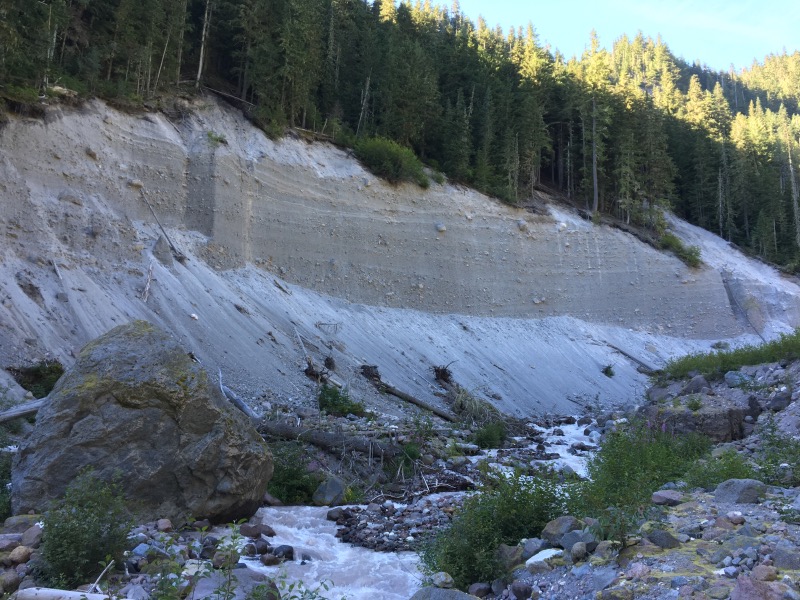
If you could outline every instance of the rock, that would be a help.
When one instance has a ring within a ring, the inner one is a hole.
[[[520,580],[514,580],[510,586],[511,592],[517,600],[527,600],[531,598],[532,587],[530,583]]]
[[[281,563],[281,559],[273,554],[265,554],[260,557],[260,562],[265,566],[275,566]]]
[[[634,594],[633,590],[627,587],[620,586],[603,590],[596,595],[597,600],[634,600]]]
[[[730,600],[779,600],[782,596],[770,587],[768,583],[743,576],[739,576],[735,586],[730,595]]]
[[[748,479],[730,479],[719,484],[714,492],[714,498],[717,503],[732,503],[753,504],[758,503],[762,500],[766,493],[766,485],[758,480]]]
[[[334,475],[330,475],[326,480],[321,483],[315,491],[312,498],[313,503],[318,506],[331,506],[337,504],[341,504],[347,487],[346,483],[340,478]]]
[[[156,528],[158,531],[164,533],[173,531],[173,526],[172,522],[168,519],[159,519],[156,523]]]
[[[294,560],[295,555],[294,548],[289,545],[278,545],[272,552],[277,558],[285,560],[290,561]]]
[[[701,374],[694,377],[679,391],[678,396],[683,396],[702,393],[704,389],[711,387],[706,379]]]
[[[595,536],[587,530],[574,530],[566,533],[560,540],[559,545],[567,551],[569,552],[576,543],[580,542],[585,544],[587,551],[591,552],[596,548],[597,544]]]
[[[457,590],[432,587],[426,587],[417,591],[409,600],[475,600],[476,597]]]
[[[800,570],[800,547],[796,546],[791,542],[787,540],[781,540],[776,545],[773,555],[773,563],[776,568],[780,570]]]
[[[738,371],[727,371],[724,376],[724,380],[728,387],[738,387],[750,382],[751,379],[745,374]]]
[[[4,533],[22,533],[31,527],[42,521],[42,515],[38,514],[22,514],[10,517],[5,520],[3,527]]]
[[[722,584],[716,584],[712,586],[705,592],[706,596],[715,600],[726,600],[729,598],[731,591],[730,587]]]
[[[642,419],[655,423],[664,423],[669,430],[678,433],[698,432],[710,437],[716,444],[741,439],[743,434],[744,409],[736,406],[730,407],[723,407],[717,406],[707,401],[702,401],[701,408],[696,411],[688,410],[683,406],[648,405],[641,408],[638,412]]]
[[[549,562],[553,559],[563,556],[563,550],[551,548],[543,550],[530,558],[525,562],[526,568],[531,574],[540,574],[551,570],[552,568]]]
[[[240,556],[236,550],[226,549],[227,550],[216,551],[211,560],[213,566],[218,569],[225,568],[233,568],[238,563]]]
[[[507,571],[524,562],[522,558],[524,550],[522,546],[511,546],[504,544],[500,544],[496,553],[498,561],[502,569]]]
[[[571,546],[570,551],[570,555],[573,561],[574,562],[578,562],[584,559],[588,555],[587,544],[584,542],[576,542]]]
[[[680,543],[670,532],[660,529],[655,529],[647,534],[647,539],[658,547],[665,549],[680,548]]]
[[[261,523],[245,523],[240,526],[240,534],[249,538],[259,538],[263,535],[267,537],[274,537],[275,533],[274,529],[268,525]]]
[[[172,267],[174,263],[172,251],[166,238],[161,234],[153,247],[152,252],[154,257],[165,266]]]
[[[10,561],[14,564],[19,564],[28,562],[33,552],[33,549],[27,546],[18,546],[12,550],[8,557]]]
[[[770,566],[759,564],[752,569],[751,574],[751,578],[761,581],[776,581],[778,576],[777,570],[775,566]]]
[[[0,553],[4,552],[8,552],[12,550],[21,544],[22,534],[0,534]]]
[[[244,414],[232,407],[205,372],[172,337],[145,321],[136,321],[114,329],[85,346],[72,367],[62,376],[38,415],[33,431],[21,444],[12,469],[12,507],[15,513],[45,507],[49,501],[62,496],[68,484],[87,466],[93,466],[97,477],[109,481],[124,473],[121,483],[126,496],[142,511],[182,521],[188,513],[223,523],[251,516],[259,506],[272,472],[272,458],[264,441]]]
[[[791,397],[791,391],[787,389],[781,389],[770,394],[765,403],[764,409],[776,412],[784,410],[788,407],[792,400]]]
[[[541,538],[545,540],[553,546],[558,546],[563,536],[570,531],[582,529],[584,524],[573,516],[561,516],[554,520],[549,522],[542,531]]]
[[[547,543],[543,540],[539,538],[531,538],[524,541],[523,546],[522,560],[526,561],[532,556],[536,554],[546,547]]]
[[[9,594],[17,590],[20,585],[21,579],[15,570],[11,569],[0,573],[0,588],[3,594]]]
[[[675,490],[658,490],[652,494],[651,500],[653,504],[665,506],[676,506],[684,502],[683,494]]]
[[[432,575],[431,580],[432,583],[435,587],[448,589],[453,588],[454,582],[453,578],[448,573],[444,572],[437,572]]]
[[[474,583],[469,586],[468,590],[468,594],[481,598],[485,597],[492,593],[491,585],[487,583]]]
[[[326,514],[326,519],[332,521],[336,521],[344,516],[344,509],[340,507],[336,507],[329,510]]]
[[[33,548],[38,548],[41,543],[43,532],[42,527],[38,525],[34,525],[26,530],[22,535],[20,542],[21,545]]]
[[[598,543],[597,547],[594,552],[594,557],[603,560],[609,560],[617,554],[617,548],[618,544],[609,540],[605,540]]]

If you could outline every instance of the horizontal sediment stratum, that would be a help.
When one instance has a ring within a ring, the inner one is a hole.
[[[582,220],[568,209],[549,203],[538,213],[512,208],[463,187],[433,184],[427,191],[412,185],[389,186],[366,171],[343,149],[290,137],[273,142],[235,111],[209,97],[160,113],[124,114],[97,100],[77,109],[50,107],[42,120],[13,118],[0,131],[0,367],[54,357],[68,364],[86,341],[129,319],[146,318],[172,332],[214,373],[221,369],[226,384],[250,400],[308,400],[315,387],[302,373],[305,351],[318,364],[327,356],[335,358],[337,377],[391,412],[393,402],[377,395],[357,375],[359,364],[377,364],[385,381],[425,401],[441,404],[431,366],[447,364],[461,385],[513,415],[576,411],[576,405],[635,404],[647,383],[642,366],[657,368],[670,356],[709,348],[714,341],[754,342],[800,325],[800,287],[769,267],[746,258],[715,236],[677,221],[672,226],[685,243],[700,245],[705,265],[696,270],[616,229]],[[173,261],[153,212],[186,261]],[[601,371],[612,364],[613,378]]]

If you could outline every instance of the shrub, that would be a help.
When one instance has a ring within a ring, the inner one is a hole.
[[[0,520],[4,520],[12,515],[11,506],[11,501],[10,486],[11,476],[12,454],[8,452],[0,452]]]
[[[45,360],[28,367],[9,367],[8,370],[20,386],[30,392],[37,398],[43,398],[48,395],[64,372],[63,365],[56,360]]]
[[[505,440],[507,433],[505,423],[496,421],[488,423],[482,427],[475,433],[474,442],[480,447],[485,449],[490,448],[499,448]]]
[[[692,395],[687,401],[686,404],[687,408],[693,412],[699,411],[702,407],[702,401],[700,397],[696,395]]]
[[[760,468],[757,478],[768,484],[789,487],[794,487],[800,485],[800,440],[781,433],[777,428],[774,419],[770,418],[758,427],[762,442],[757,461]]]
[[[671,233],[667,232],[661,236],[660,243],[662,249],[668,250],[674,254],[689,267],[696,268],[700,267],[702,263],[700,256],[701,249],[697,246],[686,246],[678,237]]]
[[[370,171],[392,183],[407,181],[414,182],[424,188],[428,188],[429,182],[423,170],[423,166],[412,150],[386,138],[376,137],[361,139],[355,146],[355,155]]]
[[[287,504],[304,504],[310,502],[314,492],[320,483],[320,478],[315,474],[308,471],[307,464],[304,454],[302,445],[296,442],[284,442],[271,445],[274,468],[273,475],[268,486],[268,492]]]
[[[783,334],[779,339],[757,346],[745,346],[731,350],[706,353],[696,353],[668,362],[664,369],[664,373],[668,376],[676,379],[685,377],[692,372],[699,372],[709,377],[721,377],[725,372],[738,369],[745,365],[751,365],[788,360],[794,360],[800,358],[800,330],[796,330],[793,334]]]
[[[602,370],[601,371],[605,376],[610,378],[614,377],[615,373],[613,367],[614,366],[609,364],[609,365],[604,366]]]
[[[363,416],[367,413],[362,403],[351,400],[346,389],[340,389],[333,386],[323,385],[320,389],[318,396],[318,404],[320,409],[330,414],[338,416],[344,416],[351,414],[358,416]]]
[[[712,490],[720,483],[729,479],[740,479],[755,478],[755,471],[740,454],[733,450],[727,450],[716,458],[710,457],[694,462],[688,469],[683,479],[690,488],[702,488],[706,490]]]
[[[55,503],[44,515],[44,530],[42,546],[42,556],[45,562],[45,577],[51,582],[59,581],[72,587],[84,582],[100,571],[99,562],[109,557],[119,560],[127,546],[127,537],[134,520],[126,507],[119,483],[107,483],[101,480],[91,471],[83,471],[67,488],[63,499]]]
[[[463,589],[473,581],[490,581],[499,576],[501,567],[496,554],[498,546],[503,543],[515,545],[523,538],[538,535],[546,523],[563,513],[563,505],[554,479],[549,474],[536,478],[525,477],[501,478],[496,481],[496,487],[468,498],[449,526],[439,531],[422,546],[421,559],[424,569],[430,573],[441,571],[449,573],[454,579],[456,586]]]
[[[579,485],[570,498],[573,514],[589,514],[603,512],[609,507],[626,510],[636,510],[650,503],[651,494],[665,483],[683,475],[691,462],[704,455],[710,449],[710,440],[698,434],[687,434],[675,435],[660,426],[642,422],[634,422],[608,435],[601,448],[590,460],[587,466],[590,480]]]

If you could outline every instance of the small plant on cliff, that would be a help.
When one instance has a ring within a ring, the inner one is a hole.
[[[91,470],[81,472],[67,488],[63,499],[54,503],[44,515],[42,554],[45,564],[44,578],[50,582],[60,581],[72,587],[84,582],[101,571],[99,563],[109,557],[119,560],[127,546],[127,535],[133,523],[131,515],[127,509],[120,484],[103,482]]]
[[[422,164],[411,149],[405,147],[391,140],[379,137],[361,139],[354,148],[356,156],[370,171],[392,183],[398,183],[402,181],[414,182],[424,188],[429,187],[429,181],[423,169]]]
[[[700,248],[697,246],[686,246],[678,237],[671,233],[667,232],[662,235],[660,241],[661,247],[673,253],[688,266],[694,268],[699,268],[702,264],[700,256]]]
[[[358,416],[363,416],[367,413],[362,403],[351,400],[349,394],[346,389],[340,389],[333,386],[323,385],[320,389],[318,396],[318,400],[319,408],[329,414],[340,416],[344,416],[351,414]]]

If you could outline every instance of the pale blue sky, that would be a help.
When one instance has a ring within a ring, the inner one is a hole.
[[[698,59],[715,70],[727,70],[732,62],[737,70],[750,66],[754,58],[762,62],[767,53],[779,54],[785,48],[788,53],[800,49],[800,0],[675,0],[666,2],[651,0],[460,0],[462,12],[476,22],[479,14],[483,15],[490,27],[500,24],[506,32],[510,26],[523,26],[532,21],[542,43],[558,49],[568,58],[575,54],[580,55],[588,44],[591,30],[596,28],[602,46],[610,48],[614,40],[623,34],[634,36],[638,30],[654,38],[660,34],[674,54],[690,62]]]

